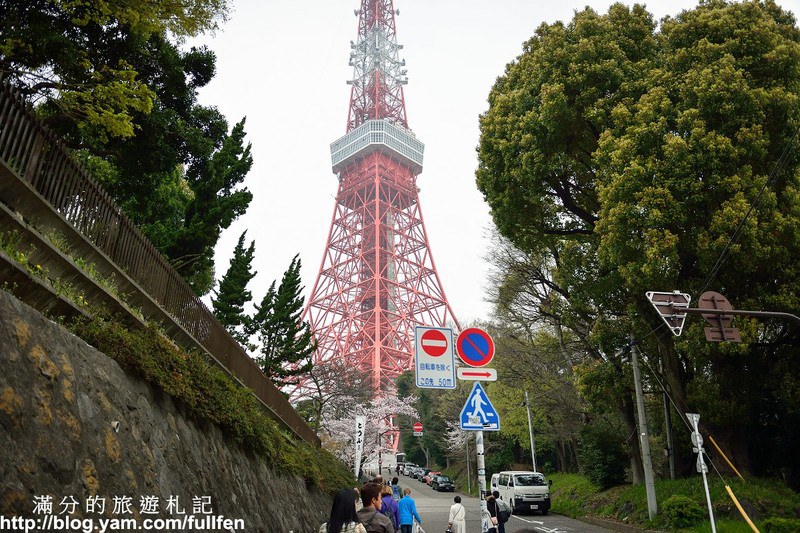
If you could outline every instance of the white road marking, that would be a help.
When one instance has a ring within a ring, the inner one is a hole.
[[[512,515],[512,517],[527,523],[534,524],[542,525],[545,523],[544,522],[533,520],[528,520],[520,517],[516,515]]]

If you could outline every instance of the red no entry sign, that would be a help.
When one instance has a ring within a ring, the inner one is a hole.
[[[418,422],[413,425],[413,429],[415,432],[419,432],[423,431],[423,425],[420,423]]]
[[[448,345],[448,341],[445,335],[439,330],[432,329],[427,331],[422,335],[420,343],[422,349],[428,356],[437,357],[442,355],[447,351]]]

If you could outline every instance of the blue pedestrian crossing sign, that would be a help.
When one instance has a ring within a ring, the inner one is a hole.
[[[489,400],[487,395],[480,382],[476,382],[461,411],[460,416],[460,427],[462,430],[485,431],[500,431],[500,426],[499,415]]]

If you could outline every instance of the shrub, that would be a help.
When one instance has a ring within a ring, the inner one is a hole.
[[[773,517],[767,519],[763,522],[762,529],[765,533],[790,533],[800,531],[800,520],[796,519],[782,518]]]
[[[674,528],[686,528],[705,520],[705,513],[702,507],[694,500],[688,497],[676,494],[669,497],[662,505],[661,512],[664,519]]]
[[[596,423],[584,427],[581,431],[581,439],[580,456],[582,473],[593,483],[602,489],[623,483],[626,477],[625,470],[629,463],[629,458],[625,448],[623,438],[618,431],[604,423]]]
[[[277,470],[303,478],[308,486],[314,486],[331,493],[344,486],[353,486],[354,481],[348,469],[332,455],[307,443],[289,438],[264,411],[252,392],[234,381],[219,368],[209,363],[197,352],[186,353],[160,333],[152,323],[142,330],[129,330],[117,322],[97,317],[89,321],[79,320],[72,324],[73,332],[127,369],[159,388],[172,397],[182,402],[190,416],[215,423],[239,443],[261,455]]]

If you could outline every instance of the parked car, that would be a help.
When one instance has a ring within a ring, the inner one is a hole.
[[[419,479],[419,478],[424,472],[424,468],[420,467],[416,467],[412,469],[411,473],[411,477],[414,479]]]
[[[425,482],[425,476],[427,476],[431,471],[432,470],[428,468],[424,468],[422,469],[421,469],[419,474],[417,478],[420,482]]]
[[[410,463],[408,463],[403,467],[402,472],[402,474],[406,476],[410,476],[411,474],[412,469],[416,468],[418,466]]]
[[[431,488],[439,492],[443,491],[447,491],[454,492],[454,485],[451,479],[447,476],[442,475],[438,475],[433,477],[433,479],[430,484]]]
[[[434,477],[439,475],[442,473],[439,471],[430,471],[423,477],[422,481],[426,483],[428,485],[430,485],[433,478]]]

